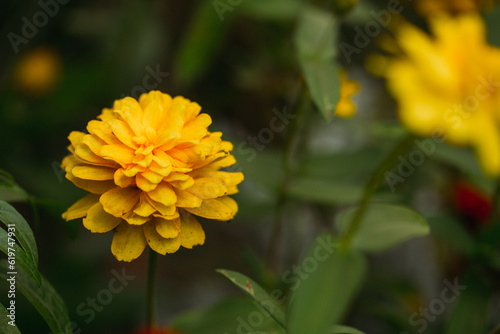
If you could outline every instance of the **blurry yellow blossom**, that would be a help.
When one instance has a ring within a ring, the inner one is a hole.
[[[418,12],[424,16],[428,16],[437,14],[442,13],[450,13],[454,14],[468,12],[472,12],[480,10],[487,10],[492,8],[499,1],[495,0],[416,0],[415,4]]]
[[[452,18],[448,16],[434,17],[429,23],[434,36],[430,36],[424,32],[408,24],[402,25],[396,33],[396,39],[403,53],[384,63],[389,89],[399,104],[399,115],[403,124],[418,135],[432,136],[442,132],[447,141],[453,144],[473,146],[483,168],[490,175],[500,175],[500,94],[500,49],[487,44],[484,23],[478,15],[469,14]]]
[[[66,177],[76,185],[90,193],[70,207],[63,215],[66,221],[83,217],[83,225],[92,232],[99,233],[115,230],[111,250],[117,260],[130,261],[140,256],[147,244],[155,251],[161,254],[176,252],[180,247],[190,248],[204,243],[205,233],[195,216],[224,221],[232,219],[238,210],[236,202],[228,196],[237,192],[237,186],[243,179],[243,173],[219,171],[237,162],[230,152],[234,146],[229,142],[221,140],[222,132],[208,132],[207,127],[212,123],[209,115],[200,113],[201,107],[196,103],[179,96],[173,98],[158,91],[140,95],[139,101],[129,97],[115,101],[112,109],[104,109],[98,119],[90,121],[87,126],[89,134],[73,131],[69,137],[71,154],[64,158],[62,165],[66,172]]]
[[[340,94],[340,98],[335,110],[335,115],[346,118],[354,115],[356,111],[356,106],[351,99],[353,95],[359,91],[359,85],[356,81],[348,80],[345,70],[341,70],[340,74],[341,78]]]
[[[24,91],[32,95],[42,95],[52,90],[60,77],[61,67],[60,60],[57,54],[53,51],[46,48],[39,48],[29,52],[23,57],[22,57],[17,65],[14,75],[15,82],[18,87]]]

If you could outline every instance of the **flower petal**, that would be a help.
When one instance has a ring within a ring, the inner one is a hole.
[[[194,246],[203,245],[205,241],[205,233],[201,225],[195,217],[190,214],[186,213],[180,216],[181,222],[181,235],[180,233],[181,241],[181,245],[185,248],[191,249]]]
[[[112,215],[104,211],[103,207],[101,203],[98,202],[88,210],[87,215],[83,220],[83,225],[89,230],[94,233],[104,233],[109,231],[113,229],[120,224],[123,220]]]
[[[227,187],[223,181],[218,178],[214,178],[208,177],[206,178],[198,178],[194,180],[194,184],[190,187],[185,190],[189,192],[195,196],[201,199],[205,199],[216,198],[224,196],[227,192]]]
[[[158,184],[152,182],[143,176],[142,173],[138,173],[135,177],[135,182],[136,180],[137,187],[145,192],[151,192],[157,188],[158,186]]]
[[[171,220],[167,220],[159,217],[155,219],[156,227],[156,231],[164,238],[174,238],[178,236],[181,231],[181,221],[179,217],[175,219]]]
[[[155,189],[149,192],[148,191],[148,196],[153,200],[157,202],[161,203],[166,206],[174,205],[176,202],[177,198],[175,193],[171,186],[167,183],[165,182],[161,182]]]
[[[244,176],[243,173],[239,172],[234,172],[214,171],[203,171],[205,172],[201,172],[196,176],[201,177],[209,177],[222,179],[228,188],[234,186],[238,185],[240,183],[244,180]]]
[[[236,213],[234,210],[234,205],[229,202],[226,204],[225,198],[230,198],[226,196],[221,198],[215,199],[208,199],[204,200],[201,206],[197,208],[185,208],[183,209],[195,215],[206,218],[220,220],[224,221],[232,219]],[[231,206],[228,205],[229,203]]]
[[[124,144],[130,148],[137,149],[138,147],[139,146],[135,143],[133,139],[135,135],[130,127],[124,122],[118,119],[113,119],[108,122],[110,125],[112,129],[114,135]]]
[[[155,223],[149,223],[144,226],[144,234],[149,245],[153,250],[163,255],[167,253],[174,253],[180,248],[181,244],[181,239],[179,235],[175,238],[163,238],[156,230]]]
[[[115,171],[114,176],[114,180],[115,184],[123,188],[136,185],[136,182],[135,177],[129,177],[125,174],[125,170],[122,168],[120,168]]]
[[[145,193],[141,193],[139,203],[136,207],[133,212],[141,216],[146,217],[150,216],[151,215],[157,211],[149,202],[146,197]]]
[[[111,168],[89,165],[84,165],[80,166],[75,166],[72,170],[72,174],[76,177],[81,179],[98,181],[113,180],[114,176],[115,170]]]
[[[114,111],[120,115],[121,119],[127,123],[137,136],[141,136],[144,134],[142,122],[142,116],[143,112],[141,106],[134,98],[126,97],[120,100],[116,100],[113,107]]]
[[[177,202],[174,204],[178,207],[191,207],[193,208],[198,207],[202,204],[202,200],[189,192],[175,187],[173,187],[177,197]]]
[[[85,217],[89,208],[91,207],[99,201],[99,196],[94,194],[88,194],[76,202],[70,207],[62,214],[62,218],[67,221],[79,218]]]
[[[116,259],[120,261],[124,261],[129,262],[137,258],[141,255],[145,248],[147,244],[144,234],[142,226],[133,226],[123,221],[118,227],[114,235],[113,240],[111,246],[111,250]]]
[[[86,180],[80,179],[75,177],[68,172],[65,177],[72,182],[78,187],[85,190],[95,194],[102,194],[111,189],[115,188],[116,186],[113,181],[100,181]]]
[[[127,164],[132,164],[134,157],[134,150],[127,147],[123,145],[106,145],[101,148],[100,155],[106,159],[112,160],[122,165]]]
[[[140,190],[136,188],[131,187],[125,188],[116,187],[112,189],[101,195],[100,201],[103,206],[105,211],[117,217],[121,217],[125,214],[132,210],[139,200]]]

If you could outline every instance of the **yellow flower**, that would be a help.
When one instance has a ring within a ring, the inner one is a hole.
[[[442,13],[455,13],[473,12],[479,10],[487,10],[492,8],[498,0],[417,0],[415,4],[418,12],[424,16],[428,16],[437,14]]]
[[[188,248],[205,243],[205,233],[195,216],[224,221],[232,219],[238,210],[236,202],[228,196],[237,192],[237,186],[243,179],[243,173],[219,171],[236,163],[234,156],[230,154],[232,143],[221,140],[222,132],[208,132],[207,127],[212,123],[209,114],[200,114],[201,106],[180,96],[174,97],[156,91],[141,95],[138,101],[130,97],[115,101],[113,109],[104,109],[98,119],[90,121],[87,126],[88,134],[75,131],[69,135],[71,154],[64,158],[62,165],[66,172],[66,177],[76,185],[90,193],[70,207],[63,215],[63,219],[70,220],[85,217],[82,224],[93,233],[103,233],[115,229],[111,250],[117,260],[130,261],[140,256],[147,244],[159,254],[174,253],[182,246]]]
[[[61,69],[60,60],[57,54],[53,51],[46,48],[38,48],[28,53],[19,61],[14,74],[15,83],[23,90],[28,93],[36,96],[45,94],[54,88],[60,76]]]
[[[340,74],[341,78],[340,94],[340,98],[335,110],[335,115],[341,117],[346,118],[350,117],[354,115],[356,111],[356,105],[352,102],[351,97],[359,91],[359,85],[356,81],[348,80],[345,70],[341,70]]]
[[[500,49],[487,44],[485,37],[485,28],[482,19],[476,15],[465,15],[454,18],[446,17],[434,17],[430,22],[434,38],[408,24],[401,26],[395,36],[403,54],[387,63],[386,74],[389,89],[399,104],[399,115],[403,124],[418,135],[432,136],[441,131],[447,141],[456,145],[469,145],[475,149],[481,164],[487,174],[499,176],[500,172],[500,94],[498,90],[500,78]]]

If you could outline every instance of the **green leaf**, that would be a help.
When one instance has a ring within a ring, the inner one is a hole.
[[[488,37],[488,41],[495,46],[500,47],[500,37],[498,33],[500,26],[500,6],[496,6],[493,10],[486,12],[484,15],[485,22],[487,27]]]
[[[464,284],[464,289],[453,289],[448,288],[447,296],[449,300],[453,299],[454,305],[447,325],[446,334],[459,334],[482,333],[486,333],[488,320],[487,319],[489,312],[489,305],[491,300],[492,294],[491,288],[488,280],[472,270],[466,276]],[[451,286],[457,285],[454,282],[450,281]],[[453,290],[456,290],[457,293],[453,293]],[[455,297],[459,297],[456,302]]]
[[[258,284],[254,281],[246,276],[240,273],[229,270],[223,269],[218,269],[217,271],[226,277],[236,285],[252,297],[282,328],[286,329],[286,317],[284,312],[280,305]]]
[[[27,255],[22,248],[17,245],[17,243],[14,243],[14,247],[15,259],[16,263],[14,266],[18,265],[31,277],[36,281],[39,286],[41,285],[41,276],[36,266],[33,262]],[[10,247],[8,243],[8,232],[0,228],[0,251],[8,255]],[[15,269],[9,271],[17,271]]]
[[[9,173],[5,171],[0,169],[0,200],[11,202],[26,201],[29,197],[25,190],[18,186],[14,180],[14,179]]]
[[[309,177],[301,178],[299,177],[294,179],[288,187],[288,194],[292,197],[301,200],[310,201],[325,204],[338,204],[343,205],[355,202],[360,199],[363,192],[363,188],[362,186],[344,182],[345,183]]]
[[[38,264],[38,253],[36,244],[32,229],[23,217],[9,204],[3,201],[0,201],[0,221],[4,223],[7,226],[11,224],[15,225],[15,236],[20,245],[24,250],[33,263],[37,268]]]
[[[250,15],[255,18],[265,20],[287,20],[294,19],[296,16],[301,4],[299,0],[253,0],[251,1],[243,1],[241,4],[241,9],[245,14]]]
[[[174,65],[176,78],[181,83],[187,85],[193,84],[197,80],[201,78],[210,67],[223,40],[234,16],[232,12],[235,9],[229,5],[233,10],[225,11],[218,11],[216,5],[221,1],[205,0],[200,2],[188,26],[186,34],[182,37],[180,46],[176,56]]]
[[[354,328],[346,326],[336,325],[337,326],[333,326],[328,333],[329,334],[365,334],[365,333]]]
[[[333,16],[329,13],[311,6],[307,6],[302,10],[298,20],[298,26],[295,35],[295,43],[299,61],[308,89],[313,100],[320,111],[327,120],[331,119],[340,97],[340,83],[339,66],[332,60],[336,54],[337,25]]]
[[[0,333],[5,334],[19,334],[21,333],[17,327],[17,325],[15,326],[9,325],[8,322],[12,320],[6,316],[10,315],[9,314],[9,311],[5,308],[3,304],[0,304]]]
[[[42,275],[42,283],[40,287],[32,278],[22,271],[18,271],[15,277],[16,287],[37,310],[44,319],[53,333],[58,333],[71,334],[71,324],[65,303],[57,292],[47,280]],[[3,259],[0,263],[0,279],[6,280],[11,277],[5,273],[9,271],[7,261]]]
[[[432,233],[436,235],[460,251],[467,255],[472,255],[475,248],[475,244],[474,240],[461,224],[454,218],[448,215],[441,214],[436,216],[430,217],[427,220],[430,226]]]
[[[359,250],[375,252],[384,250],[410,239],[427,235],[430,229],[424,218],[417,212],[407,207],[399,205],[387,203],[372,203],[368,205],[358,230],[352,240],[352,247]],[[336,223],[340,231],[346,232],[353,219],[354,216],[358,209],[358,205],[344,210],[337,215]]]
[[[243,298],[235,298],[227,299],[211,306],[196,310],[191,310],[176,317],[170,323],[172,327],[186,334],[210,334],[233,333],[251,333],[255,331],[259,331],[271,334],[282,334],[286,333],[276,323],[262,308],[258,307],[247,297]]]
[[[296,290],[293,294],[289,312],[288,334],[325,334],[332,325],[340,322],[361,285],[366,272],[366,261],[361,254],[354,252],[346,252],[335,249],[332,243],[332,235],[320,236],[310,250],[300,266],[302,275],[295,278],[300,279],[295,286]]]

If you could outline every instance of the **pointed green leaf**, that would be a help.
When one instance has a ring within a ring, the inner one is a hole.
[[[188,311],[175,317],[170,323],[173,328],[185,334],[212,334],[235,333],[242,333],[263,332],[271,334],[283,334],[286,332],[277,325],[275,321],[261,308],[257,307],[256,303],[246,296],[243,298],[228,298],[214,305]]]
[[[447,299],[454,303],[445,334],[458,334],[487,333],[489,306],[491,301],[492,293],[490,283],[482,276],[478,273],[471,270],[468,273],[463,284],[459,284],[458,279],[449,282],[447,289]]]
[[[216,270],[226,277],[236,285],[252,297],[282,328],[286,329],[286,317],[284,312],[280,305],[259,285],[254,281],[246,276],[237,272],[232,271],[223,269]]]
[[[37,267],[38,263],[38,253],[36,244],[32,229],[23,217],[9,204],[3,201],[0,201],[0,221],[4,223],[7,226],[11,224],[15,226],[15,236],[20,245],[24,250],[28,256]]]
[[[13,265],[15,269],[9,271],[16,271],[18,266],[21,268],[30,276],[36,281],[39,286],[41,285],[41,276],[36,266],[33,262],[27,255],[21,247],[19,247],[14,241],[14,246],[13,248],[15,256],[15,264]],[[11,245],[9,245],[8,232],[0,228],[0,251],[8,255],[10,247],[10,251],[12,251]]]
[[[399,205],[387,203],[370,203],[361,222],[358,230],[352,240],[351,246],[359,250],[375,252],[385,250],[412,238],[424,236],[428,234],[430,229],[425,219],[416,211],[407,207]],[[346,232],[358,209],[357,206],[346,209],[337,216],[336,223],[341,232]]]
[[[0,304],[0,333],[5,334],[21,334],[21,333],[17,327],[17,323],[14,327],[8,323],[13,320],[7,317],[9,316],[9,311],[5,308],[3,304]]]
[[[326,11],[320,10],[311,6],[307,6],[302,10],[298,20],[298,26],[295,35],[295,43],[299,61],[308,89],[313,100],[320,111],[327,120],[331,119],[340,97],[340,81],[339,66],[335,63],[333,59],[336,53],[337,27],[336,21],[332,15]]]
[[[319,237],[300,266],[302,275],[297,276],[298,281],[292,289],[296,289],[292,297],[289,313],[288,334],[326,334],[333,324],[338,324],[344,316],[360,287],[366,272],[366,261],[361,254],[354,252],[345,252],[332,247],[332,235],[328,235]]]
[[[42,284],[40,286],[28,275],[22,271],[17,271],[15,277],[16,287],[37,310],[44,319],[53,333],[71,334],[71,324],[65,303],[57,292],[47,280],[42,275]],[[11,277],[5,273],[10,271],[6,260],[2,260],[0,263],[0,279],[6,280]]]

